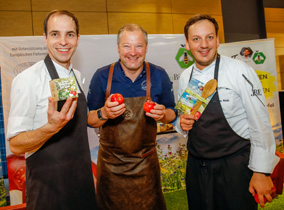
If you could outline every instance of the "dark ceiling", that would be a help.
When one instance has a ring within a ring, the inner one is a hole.
[[[263,0],[263,6],[267,8],[284,8],[284,0]]]

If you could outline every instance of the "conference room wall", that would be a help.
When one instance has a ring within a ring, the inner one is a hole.
[[[118,30],[123,24],[131,22],[139,24],[148,31],[149,34],[182,34],[185,22],[192,16],[198,13],[207,13],[216,18],[220,26],[220,30],[219,35],[221,44],[225,42],[224,35],[223,21],[221,4],[221,0],[204,0],[200,1],[190,0],[138,0],[134,1],[130,0],[71,0],[67,1],[63,0],[14,0],[12,1],[0,0],[0,36],[37,36],[43,34],[43,20],[50,10],[57,9],[65,9],[71,11],[78,17],[80,24],[80,35],[116,34]],[[265,20],[266,24],[267,38],[275,38],[275,50],[277,65],[278,80],[279,90],[283,89],[281,84],[284,84],[284,68],[282,64],[284,57],[284,8],[265,8]]]

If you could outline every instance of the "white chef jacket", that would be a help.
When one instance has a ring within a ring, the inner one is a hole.
[[[48,121],[48,117],[47,113],[48,109],[48,99],[51,95],[49,84],[51,78],[44,62],[44,60],[38,62],[24,71],[18,75],[13,79],[12,84],[10,99],[11,104],[10,109],[6,136],[7,140],[13,137],[22,132],[34,130],[45,125]],[[75,76],[71,70],[72,66],[70,64],[69,71],[60,65],[52,61],[55,67],[60,78],[65,78]],[[73,69],[77,79],[82,89],[82,80],[81,73],[78,71]],[[26,158],[33,153],[25,153]],[[80,89],[78,87],[76,92],[80,93]]]
[[[249,167],[252,171],[266,173],[272,173],[280,158],[275,155],[276,148],[274,136],[270,121],[262,86],[256,73],[253,68],[241,61],[224,56],[221,56],[218,78],[218,90],[220,102],[224,115],[234,132],[240,136],[251,141],[251,149]],[[180,98],[186,87],[187,87],[192,69],[194,69],[192,77],[206,84],[209,80],[214,78],[215,60],[212,64],[202,70],[197,69],[195,63],[191,66],[182,72],[179,81],[178,98]],[[180,126],[180,117],[178,117],[176,123],[175,129],[186,137],[188,132],[183,131]],[[244,78],[246,77],[249,81],[249,82]]]

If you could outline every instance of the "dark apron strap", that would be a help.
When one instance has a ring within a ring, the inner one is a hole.
[[[150,81],[151,81],[150,78],[150,68],[149,63],[145,61],[146,67],[146,82],[147,80],[146,85],[147,83],[146,89],[147,87],[146,92],[146,94],[147,100],[151,100],[150,91],[150,86],[151,88]],[[114,67],[116,63],[112,63],[109,70],[108,82],[107,83],[106,95],[105,100],[107,100],[107,99],[110,95],[111,87],[112,83],[112,79],[113,75]]]
[[[51,79],[55,79],[59,78],[59,76],[53,63],[49,55],[47,55],[44,60],[45,64],[46,65],[48,70],[51,77]]]
[[[221,55],[217,54],[216,63],[215,65],[214,78],[215,79],[218,81],[218,76],[219,68],[220,60],[220,56]]]

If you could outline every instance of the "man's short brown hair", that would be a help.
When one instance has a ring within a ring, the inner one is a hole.
[[[213,23],[215,28],[216,34],[217,35],[218,35],[218,31],[219,27],[217,22],[214,18],[209,15],[205,14],[200,14],[196,15],[189,19],[186,24],[184,28],[184,34],[186,39],[188,39],[188,31],[189,27],[199,21],[204,20],[208,20]]]
[[[73,13],[70,12],[66,10],[54,10],[52,11],[48,14],[44,20],[43,26],[44,30],[45,36],[47,36],[47,28],[48,20],[49,20],[51,16],[56,15],[65,15],[71,17],[74,21],[76,26],[76,30],[77,36],[79,35],[79,24],[78,20]]]

